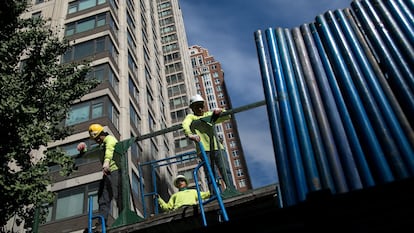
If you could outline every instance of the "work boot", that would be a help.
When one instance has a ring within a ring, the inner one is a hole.
[[[224,199],[236,196],[243,194],[234,188],[232,186],[231,188],[227,188],[220,194],[223,199]]]

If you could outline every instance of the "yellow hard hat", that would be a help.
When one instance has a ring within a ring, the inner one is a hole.
[[[89,134],[92,139],[95,139],[104,129],[105,128],[101,125],[99,124],[91,124],[89,128]]]
[[[185,181],[188,185],[188,181],[187,178],[183,175],[178,175],[174,180],[174,186],[178,188],[178,181],[181,180],[185,180]]]

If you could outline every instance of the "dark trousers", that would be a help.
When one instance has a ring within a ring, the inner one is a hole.
[[[213,155],[209,157],[215,161],[210,162],[212,167],[213,167],[217,166],[218,170],[219,171],[226,186],[226,188],[235,188],[234,183],[232,178],[232,174],[230,168],[229,163],[227,159],[226,151],[224,150],[214,150],[216,151],[212,151]]]
[[[117,170],[112,172],[109,174],[105,175],[104,174],[102,180],[100,182],[98,194],[98,198],[99,210],[100,214],[104,216],[105,220],[105,222],[108,226],[107,222],[111,209],[111,203],[113,199],[116,201],[117,205],[118,208],[122,208],[121,207],[119,199],[120,195],[119,196],[120,191],[119,187],[121,175],[119,170]]]

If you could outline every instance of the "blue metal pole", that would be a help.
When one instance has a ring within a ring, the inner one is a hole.
[[[202,163],[207,170],[207,174],[209,177],[212,184],[213,190],[215,195],[204,202],[209,202],[213,200],[213,199],[217,199],[224,221],[229,221],[229,218],[226,211],[221,195],[220,190],[217,184],[214,174],[203,146],[201,142],[198,142],[202,157]],[[198,196],[198,201],[199,201],[203,217],[203,220],[204,226],[208,226],[205,218],[203,202],[198,185],[196,185],[197,192]],[[194,178],[198,180],[196,173],[198,168],[196,169],[195,169],[193,174]]]
[[[410,49],[408,48],[404,48],[400,49],[397,44],[398,40],[393,38],[393,35],[389,32],[392,31],[383,21],[374,7],[370,1],[367,0],[362,2],[362,4],[368,12],[370,18],[376,29],[382,37],[386,45],[390,50],[391,54],[398,62],[397,64],[400,68],[404,78],[405,78],[407,83],[412,90],[414,90],[414,76],[411,65],[414,63],[414,56],[411,52],[406,58],[403,54],[402,49]]]
[[[279,105],[281,118],[284,126],[285,132],[284,136],[287,144],[288,145],[287,149],[290,159],[292,172],[295,180],[296,189],[297,189],[298,200],[301,201],[305,200],[308,189],[306,185],[306,180],[299,147],[298,140],[294,125],[294,121],[292,118],[292,112],[288,94],[284,78],[284,71],[282,67],[277,45],[277,41],[274,34],[275,34],[274,30],[269,29],[266,30],[266,34],[268,42],[268,48],[270,56],[270,61],[272,66],[273,74],[278,94]]]
[[[389,128],[385,122],[377,103],[364,77],[363,68],[355,57],[354,53],[351,49],[347,39],[342,32],[332,12],[331,11],[324,14],[326,21],[329,22],[330,30],[333,36],[338,42],[336,45],[341,53],[344,60],[347,65],[344,69],[347,69],[352,80],[350,83],[355,86],[355,92],[361,100],[361,102],[367,114],[369,120],[384,151],[384,154],[389,158],[388,162],[393,166],[397,167],[397,178],[406,178],[408,174],[407,170],[402,161],[397,147],[394,140],[391,135]],[[356,40],[355,43],[359,43]]]
[[[320,117],[319,125],[320,123],[324,137],[327,150],[328,159],[338,192],[344,192],[349,191],[344,171],[340,161],[340,153],[346,152],[349,147],[350,142],[346,136],[345,129],[346,125],[341,121],[341,117],[344,118],[348,117],[347,112],[340,108],[338,109],[337,103],[335,103],[335,98],[338,102],[338,96],[334,96],[333,91],[329,85],[328,76],[331,78],[333,74],[330,69],[331,67],[328,59],[324,56],[325,54],[323,49],[320,45],[320,39],[315,27],[312,32],[308,25],[305,24],[301,26],[301,31],[304,36],[304,41],[309,53],[312,67],[315,73],[315,77],[321,97],[318,106],[320,113],[326,113]],[[339,101],[341,101],[341,97],[340,95]],[[344,119],[345,124],[347,119]]]
[[[398,50],[401,52],[408,64],[414,64],[414,49],[411,43],[413,40],[406,36],[398,23],[396,19],[401,19],[402,15],[396,15],[397,17],[395,20],[393,13],[392,15],[390,9],[384,4],[382,0],[375,0],[375,10],[381,17],[383,23],[385,27],[389,32],[390,39],[395,42],[396,46],[398,46]]]
[[[378,141],[373,128],[368,118],[364,108],[353,83],[350,74],[342,57],[337,54],[341,54],[332,33],[328,29],[326,20],[321,15],[316,17],[316,21],[321,25],[320,30],[321,34],[325,39],[328,55],[333,65],[336,77],[341,83],[340,88],[346,95],[347,108],[352,109],[351,114],[353,113],[354,121],[359,123],[360,134],[370,151],[365,154],[367,154],[377,158],[372,160],[378,169],[376,172],[377,176],[380,177],[381,181],[392,181],[394,178],[385,158],[385,156]]]
[[[259,30],[254,33],[260,69],[268,114],[273,146],[275,154],[275,158],[279,180],[281,193],[282,203],[288,206],[292,205],[296,203],[296,191],[294,188],[291,172],[287,156],[286,145],[283,135],[280,118],[278,110],[277,93],[274,81],[270,74],[267,62],[262,32]]]
[[[403,1],[399,1],[397,2],[393,0],[387,0],[389,1],[385,1],[385,3],[390,12],[397,22],[399,26],[400,26],[404,33],[408,38],[408,41],[414,41],[414,17],[412,13],[408,8]]]
[[[408,169],[413,176],[414,174],[414,152],[404,134],[403,130],[394,113],[377,80],[377,78],[374,74],[368,61],[365,56],[362,49],[342,11],[336,10],[335,14],[339,21],[336,21],[332,12],[329,16],[335,24],[339,24],[345,32],[343,34],[346,38],[342,38],[342,44],[346,39],[349,53],[349,55],[356,54],[351,56],[347,56],[349,59],[355,56],[355,60],[351,64],[356,66],[356,68],[361,67],[361,71],[364,75],[356,75],[361,78],[360,81],[365,83],[360,83],[365,86],[364,88],[369,89],[373,96],[374,100],[378,107],[377,114],[381,114],[381,118],[383,118],[384,123],[376,128],[381,129],[377,134],[383,134],[384,140],[383,146],[386,142],[393,143],[396,148],[388,153],[394,162],[400,178],[407,178],[409,175]],[[398,150],[401,152],[394,155],[391,153],[398,152]],[[386,140],[385,137],[389,137],[393,139]],[[389,135],[386,130],[387,128],[389,132]],[[366,77],[364,81],[362,77]],[[375,106],[373,103],[371,107]],[[404,157],[405,162],[402,161]]]
[[[396,95],[399,100],[404,111],[407,116],[414,116],[414,95],[408,84],[408,83],[405,77],[407,69],[402,70],[401,68],[407,66],[403,64],[400,64],[404,62],[401,57],[396,54],[394,48],[393,43],[387,43],[388,40],[382,39],[382,36],[375,27],[366,10],[359,1],[354,1],[350,4],[354,10],[355,14],[368,37],[377,54],[382,62],[384,70],[388,75],[388,79]],[[412,75],[406,76],[408,77]]]
[[[300,90],[309,124],[310,129],[309,132],[314,149],[316,159],[320,173],[320,177],[323,188],[330,189],[332,193],[336,193],[336,189],[327,158],[327,152],[323,143],[329,140],[325,140],[320,128],[319,129],[318,121],[322,122],[322,125],[329,127],[326,116],[326,114],[316,81],[314,72],[312,68],[310,58],[305,45],[300,29],[296,27],[292,29],[292,34],[297,48],[297,52],[303,71],[298,77],[298,85]],[[336,151],[336,148],[334,144],[330,144],[330,148]]]
[[[380,85],[382,90],[386,96],[397,118],[409,141],[411,145],[414,145],[414,131],[410,124],[401,107],[386,78],[379,65],[373,52],[367,42],[357,23],[351,13],[351,9],[347,8],[343,10],[343,11],[347,21],[355,34],[356,40],[358,40],[365,56],[371,67]]]
[[[310,190],[311,191],[321,190],[321,183],[313,149],[307,123],[308,121],[304,114],[304,110],[298,86],[299,80],[303,80],[303,74],[294,43],[289,29],[278,29],[277,32],[282,43],[281,49],[282,59],[282,64],[286,67],[285,70],[289,70],[287,77],[287,85],[290,97],[293,103],[293,114],[298,135],[299,144],[301,149],[302,158],[304,162],[305,171],[307,179],[307,183]]]

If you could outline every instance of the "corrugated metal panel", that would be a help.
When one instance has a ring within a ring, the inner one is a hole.
[[[279,28],[267,28],[263,34],[261,30],[254,32],[270,124],[283,204],[288,206],[305,200],[309,192],[325,189],[329,189],[334,193],[341,193],[377,185],[414,176],[414,52],[414,1],[372,0],[353,0],[348,8],[329,11],[315,17],[315,21],[293,29]]]

